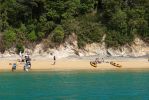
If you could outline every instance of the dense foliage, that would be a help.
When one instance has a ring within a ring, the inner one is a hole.
[[[117,47],[122,46],[126,44],[130,44],[134,39],[137,35],[145,41],[149,43],[149,0],[0,0],[0,37],[1,41],[0,46],[0,50],[4,51],[4,50],[9,48],[15,46],[19,49],[24,48],[21,46],[26,46],[30,44],[35,44],[41,41],[45,42],[47,47],[52,45],[50,44],[58,45],[63,42],[64,42],[71,33],[75,33],[78,37],[78,46],[83,47],[86,43],[101,42],[102,38],[104,34],[106,35],[105,42],[108,47]]]

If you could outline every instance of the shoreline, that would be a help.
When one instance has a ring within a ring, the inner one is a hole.
[[[75,69],[71,70],[53,70],[39,69],[32,69],[27,72],[27,73],[38,72],[36,73],[41,72],[149,72],[149,68],[124,68],[119,70],[115,69],[101,69],[95,70],[83,69],[73,70]],[[26,71],[22,70],[20,70],[20,69],[13,72],[11,70],[7,69],[5,70],[1,70],[0,73],[20,73],[25,72],[26,74]]]
[[[117,59],[113,59],[112,57],[107,59],[105,58],[104,58],[106,62],[108,62],[112,61],[116,63],[121,65],[123,67],[119,68],[114,66],[109,63],[104,63],[98,64],[96,68],[91,66],[90,63],[91,60],[92,62],[94,58],[91,57],[87,59],[80,58],[82,59],[67,58],[59,59],[56,61],[56,65],[52,65],[53,61],[54,60],[44,59],[38,59],[32,58],[32,62],[31,60],[32,65],[31,69],[28,71],[33,72],[54,71],[132,71],[145,70],[149,70],[149,63],[146,58],[132,58],[114,57]],[[9,64],[12,63],[16,62],[16,60],[14,60],[18,58],[12,59],[11,58],[7,59],[4,58],[0,60],[0,72],[11,72],[12,65]],[[24,63],[17,62],[17,68],[15,72],[21,72],[25,71],[23,69]]]

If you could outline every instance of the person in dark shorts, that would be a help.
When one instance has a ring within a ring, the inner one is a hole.
[[[31,59],[27,54],[25,57],[25,61],[28,67],[28,69],[31,69]]]
[[[17,65],[18,64],[14,63],[12,65],[12,71],[16,70]]]
[[[56,62],[56,56],[53,57],[54,63],[53,63],[55,66]]]
[[[53,57],[54,62],[53,65],[57,64],[56,63],[56,56]]]

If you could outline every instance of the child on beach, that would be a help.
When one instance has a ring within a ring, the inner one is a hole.
[[[12,65],[12,71],[16,70],[17,65],[18,64],[14,63]]]

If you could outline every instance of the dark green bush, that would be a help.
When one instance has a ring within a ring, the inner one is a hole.
[[[148,43],[149,43],[149,26],[147,21],[141,18],[137,20],[137,33],[142,39],[143,40]]]
[[[62,22],[62,26],[64,29],[65,33],[65,37],[69,36],[71,33],[78,33],[80,27],[79,26],[79,21],[75,19],[66,19],[68,20],[63,20]]]
[[[25,43],[24,42],[26,39],[27,29],[25,25],[23,24],[21,24],[21,27],[17,29],[15,29],[17,39],[16,42],[19,43],[17,42],[21,43]]]
[[[13,46],[14,42],[15,44],[16,38],[16,33],[12,30],[14,29],[8,29],[10,30],[6,30],[3,35],[4,43],[6,48],[11,48],[9,47]]]
[[[81,34],[76,35],[78,36],[77,39],[78,43],[78,47],[81,48],[83,48],[87,43],[88,39]]]
[[[53,32],[53,37],[52,38],[53,42],[59,43],[63,43],[62,42],[64,38],[64,31],[62,27],[62,25],[61,27],[60,25],[56,27]]]
[[[107,35],[106,40],[107,47],[116,47],[124,45],[133,41],[134,36],[140,36],[144,41],[149,43],[149,5],[149,0],[1,0],[0,7],[0,32],[3,33],[2,37],[2,43],[5,49],[16,45],[17,42],[23,45],[27,44],[27,43],[35,45],[44,39],[48,39],[50,37],[49,41],[54,43],[52,45],[56,43],[62,43],[71,33],[75,33],[78,38],[78,44],[80,48],[86,45],[84,44],[96,42],[100,43],[104,33]],[[104,31],[108,30],[108,32]],[[12,29],[9,28],[12,27]]]
[[[97,42],[95,43],[100,43],[104,34],[105,34],[105,29],[101,24],[96,21],[98,21],[96,16],[94,15],[88,15],[81,17],[78,19],[79,25],[80,26],[77,31],[78,41],[78,45],[79,47],[84,46],[86,45],[84,44],[90,43]]]
[[[16,48],[18,55],[21,50],[22,54],[24,51],[24,46],[22,44],[18,44],[17,43]]]
[[[43,38],[45,35],[45,33],[43,32],[38,32],[37,35],[39,39]]]
[[[0,32],[0,52],[3,53],[4,53],[5,49],[5,46],[2,34]]]
[[[131,44],[132,43],[134,39],[134,35],[130,34],[126,34],[128,35],[124,34],[118,33],[114,31],[109,31],[111,32],[108,32],[107,36],[106,34],[105,42],[108,48],[111,47],[118,48],[116,47],[124,46],[126,44]]]
[[[35,31],[34,30],[30,32],[27,36],[28,39],[33,42],[37,40],[37,37]]]

